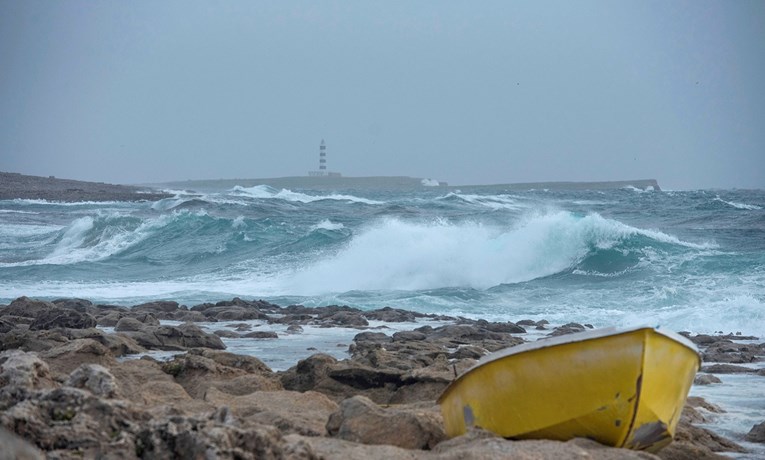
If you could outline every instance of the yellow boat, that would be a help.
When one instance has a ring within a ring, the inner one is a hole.
[[[439,399],[447,434],[451,436],[462,435],[471,427],[480,427],[510,439],[543,439],[566,440],[578,437],[590,438],[606,445],[655,452],[671,442],[693,379],[701,363],[700,353],[692,342],[678,334],[649,327],[637,327],[626,329],[605,328],[530,342],[487,355],[448,386]]]

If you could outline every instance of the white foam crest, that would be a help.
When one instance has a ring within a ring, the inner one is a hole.
[[[11,263],[0,264],[3,267],[41,265],[63,265],[102,260],[127,249],[149,237],[156,229],[165,226],[176,217],[178,213],[174,213],[143,222],[136,228],[132,230],[126,229],[119,226],[108,226],[98,235],[91,235],[95,228],[96,220],[93,216],[85,216],[74,220],[66,229],[50,254],[44,258]],[[100,217],[108,220],[108,219],[120,217],[119,213]],[[93,243],[87,241],[89,238]]]
[[[235,186],[231,191],[231,193],[248,196],[253,198],[262,199],[280,199],[292,202],[309,203],[317,201],[326,200],[348,201],[373,205],[384,204],[383,202],[363,198],[350,195],[337,194],[325,195],[310,195],[285,189],[277,190],[272,187],[264,185],[259,185],[252,187]]]
[[[631,185],[628,185],[622,188],[625,190],[628,190],[639,193],[653,192],[655,190],[654,186],[648,186],[644,189],[641,189]]]
[[[439,181],[434,179],[422,179],[420,183],[424,186],[431,187],[435,187],[440,185]]]
[[[0,214],[4,213],[11,214],[15,213],[20,214],[39,214],[39,212],[29,211],[16,210],[4,209],[0,209]]]
[[[439,199],[445,199],[453,197],[472,204],[481,205],[495,210],[504,209],[511,209],[515,210],[525,208],[528,206],[519,203],[515,197],[508,195],[488,195],[466,194],[458,192],[452,192]]]
[[[235,218],[232,222],[232,228],[237,229],[246,227],[246,224],[244,216],[240,215]]]
[[[320,229],[333,231],[334,230],[340,230],[346,227],[341,223],[336,223],[332,222],[328,219],[326,219],[311,227],[311,231],[321,230]]]
[[[732,202],[724,200],[717,196],[714,201],[718,201],[737,209],[746,210],[759,210],[764,209],[760,206],[743,203]]]
[[[474,223],[452,224],[441,222],[422,224],[387,219],[354,238],[345,249],[335,256],[296,274],[289,289],[299,292],[340,292],[352,290],[413,290],[455,286],[485,289],[499,284],[520,282],[556,273],[569,267],[587,253],[587,238],[578,230],[570,231],[571,217],[564,212],[534,218],[510,230],[494,228]]]
[[[641,234],[656,240],[696,248],[705,248],[657,231],[641,230],[595,214],[579,217],[564,211],[528,215],[509,229],[470,223],[451,224],[442,221],[424,224],[391,219],[383,220],[354,237],[345,248],[335,255],[297,272],[286,284],[285,291],[309,295],[319,293],[359,290],[414,290],[453,287],[484,289],[502,284],[518,283],[558,273],[574,266],[586,256],[592,248],[609,249],[630,236]]]

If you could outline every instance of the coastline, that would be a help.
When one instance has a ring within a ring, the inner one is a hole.
[[[363,310],[343,306],[313,307],[294,306],[283,307],[260,300],[235,299],[186,308],[173,301],[156,301],[130,307],[96,305],[84,299],[63,299],[47,302],[22,297],[0,308],[0,424],[23,439],[13,438],[35,455],[63,458],[91,457],[103,454],[127,458],[164,458],[211,455],[215,458],[490,458],[532,455],[542,459],[588,455],[593,458],[721,458],[720,453],[745,452],[737,443],[699,426],[720,414],[713,401],[689,398],[674,442],[657,455],[602,446],[592,441],[509,441],[482,431],[447,440],[435,400],[452,379],[487,353],[539,338],[587,330],[588,326],[575,323],[552,325],[545,321],[492,322],[425,314],[390,308]],[[704,365],[695,385],[715,385],[716,376],[729,372],[745,372],[738,363],[762,361],[763,347],[758,338],[729,336],[689,336],[704,351]],[[318,329],[335,338],[341,329],[349,340],[338,339],[305,351],[307,356],[276,371],[258,356],[259,344],[285,342]],[[230,353],[246,340],[255,345],[252,353]]]
[[[154,201],[171,197],[172,195],[145,187],[90,182],[56,178],[25,175],[17,173],[0,172],[0,200],[22,199],[67,202],[94,202],[117,201]]]

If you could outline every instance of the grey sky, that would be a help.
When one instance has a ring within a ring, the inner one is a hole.
[[[265,2],[243,1],[0,1],[0,170],[107,182],[136,183],[191,179],[273,177],[304,174],[317,166],[319,141],[326,139],[330,168],[349,176],[406,175],[444,180],[452,184],[656,178],[664,188],[765,187],[765,1],[547,1]]]

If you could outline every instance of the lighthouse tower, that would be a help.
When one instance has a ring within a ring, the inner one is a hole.
[[[320,145],[319,171],[321,174],[319,175],[326,175],[326,146],[323,138]]]
[[[322,139],[319,149],[319,166],[318,170],[313,170],[308,172],[309,176],[320,177],[320,176],[339,177],[343,176],[338,172],[331,172],[327,170],[327,160],[326,145],[324,140]]]

